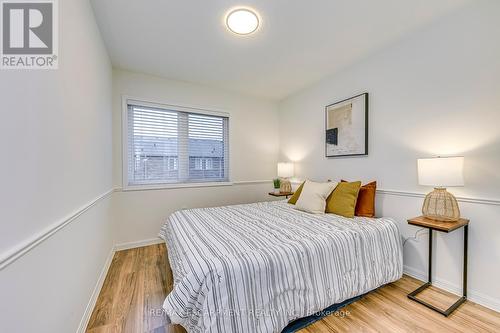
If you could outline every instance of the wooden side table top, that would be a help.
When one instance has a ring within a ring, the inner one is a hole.
[[[408,220],[408,223],[412,225],[428,228],[439,231],[446,232],[447,233],[460,228],[469,224],[469,220],[467,219],[461,218],[457,221],[453,222],[439,221],[427,218],[423,216],[419,216]]]
[[[268,194],[275,197],[281,197],[285,196],[286,197],[290,196],[294,194],[294,192],[281,192],[277,193],[273,192],[269,192]]]

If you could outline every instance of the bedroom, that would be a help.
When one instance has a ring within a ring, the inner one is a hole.
[[[0,332],[200,332],[324,332],[491,332],[500,331],[500,177],[497,169],[500,164],[500,2],[492,0],[348,1],[218,1],[45,0],[36,5],[29,1],[1,1],[2,59],[0,71],[2,170],[0,253]],[[431,221],[414,218],[430,212],[437,202],[446,206]],[[433,286],[409,297],[413,290],[431,280]],[[295,192],[295,204],[288,203],[292,195],[276,194],[281,188]],[[357,204],[366,200],[369,213],[360,214]],[[200,258],[206,265],[194,269],[193,263]],[[198,281],[199,274],[213,280]]]

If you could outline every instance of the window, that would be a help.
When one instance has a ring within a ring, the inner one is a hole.
[[[205,170],[212,170],[213,168],[213,160],[210,158],[206,158],[205,161]]]
[[[218,159],[211,157],[209,158],[194,158],[194,170],[213,170],[213,161]]]
[[[154,105],[146,103],[127,100],[126,123],[127,138],[125,145],[127,156],[124,162],[125,177],[124,181],[127,186],[184,183],[217,182],[225,182],[229,180],[228,171],[228,116],[219,113],[179,107]]]
[[[202,170],[202,159],[200,158],[195,158],[194,161],[195,161],[195,165],[194,169],[197,170]]]

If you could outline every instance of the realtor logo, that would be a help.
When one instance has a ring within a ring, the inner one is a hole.
[[[36,1],[2,0],[1,5],[2,36],[1,69],[57,69],[58,64],[57,57],[58,36],[57,23],[57,4],[55,0]]]

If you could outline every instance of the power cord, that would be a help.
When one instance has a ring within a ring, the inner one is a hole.
[[[405,239],[404,238],[403,244],[403,248],[404,246],[408,240],[417,241],[418,241],[418,237],[421,232],[423,231],[427,231],[427,229],[425,228],[420,228],[420,229],[416,231],[413,237],[409,237]]]

